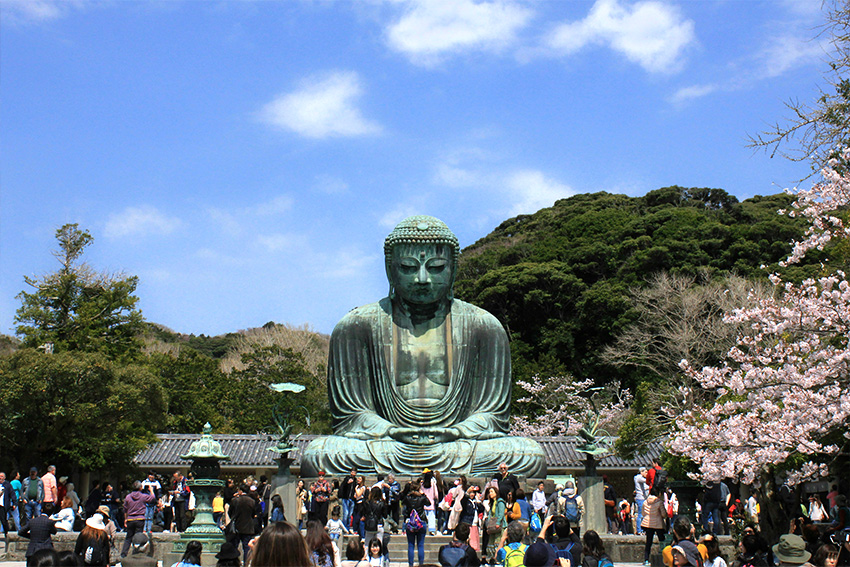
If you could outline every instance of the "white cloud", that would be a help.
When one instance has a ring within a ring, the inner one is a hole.
[[[448,163],[443,163],[438,165],[435,177],[437,182],[450,187],[459,188],[480,185],[482,181],[480,172],[464,168]]]
[[[83,8],[84,2],[77,0],[2,0],[2,9],[3,17],[14,23],[35,23],[58,19],[65,16],[73,9]]]
[[[363,277],[364,273],[373,272],[376,263],[381,258],[380,254],[373,253],[367,254],[362,252],[359,248],[351,246],[342,248],[328,256],[322,256],[321,261],[322,265],[319,270],[322,278],[331,278],[335,279],[357,277]]]
[[[129,236],[161,235],[170,234],[182,224],[178,218],[165,215],[153,206],[144,205],[137,207],[128,207],[120,213],[114,213],[109,216],[104,229],[104,235],[108,238],[119,238]]]
[[[271,125],[292,131],[306,137],[317,138],[362,136],[380,133],[382,129],[380,125],[365,118],[355,103],[363,92],[360,79],[355,71],[336,71],[314,76],[304,80],[296,91],[283,94],[264,106],[260,114],[262,120]]]
[[[414,0],[409,2],[407,11],[399,20],[387,28],[387,41],[391,48],[407,55],[414,63],[426,65],[436,64],[445,56],[469,50],[500,51],[516,42],[516,33],[527,25],[532,15],[531,11],[510,0],[496,0],[488,2],[476,2],[472,0]]]
[[[757,55],[757,75],[766,78],[777,77],[794,68],[818,62],[825,57],[824,46],[818,41],[803,38],[790,34],[783,34],[771,38],[769,44]]]
[[[423,207],[412,204],[400,204],[395,207],[381,216],[378,222],[380,226],[390,229],[393,229],[401,221],[410,216],[422,214]]]
[[[577,194],[572,188],[544,176],[542,172],[535,170],[521,170],[515,172],[508,177],[506,184],[514,201],[509,213],[513,216],[523,214],[531,214],[543,208],[552,206],[556,200],[568,197]]]
[[[280,195],[268,201],[247,209],[246,212],[250,214],[252,213],[259,216],[265,216],[278,215],[286,212],[290,210],[294,203],[294,199],[289,195]]]
[[[694,23],[682,16],[675,6],[653,0],[639,1],[630,6],[623,5],[617,0],[597,0],[584,20],[559,25],[548,38],[547,43],[550,48],[562,54],[571,54],[589,45],[601,44],[621,53],[629,60],[638,64],[647,71],[667,73],[675,71],[681,67],[684,49],[695,42]]]
[[[349,188],[349,184],[342,179],[330,175],[320,174],[315,177],[315,182],[314,189],[322,193],[329,195],[339,195],[348,192]]]
[[[715,84],[704,84],[702,85],[694,85],[681,88],[674,93],[670,98],[670,102],[677,104],[706,96],[719,90],[719,86]]]
[[[261,235],[257,237],[257,242],[269,252],[278,252],[294,247],[297,239],[290,235],[280,234],[272,234],[270,235]]]

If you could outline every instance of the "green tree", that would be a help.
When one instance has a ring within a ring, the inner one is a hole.
[[[252,433],[262,431],[274,431],[273,407],[281,401],[284,415],[288,416],[294,432],[327,433],[331,431],[327,391],[324,381],[307,369],[303,354],[277,345],[259,346],[242,354],[242,370],[232,370],[229,376],[232,384],[220,406],[220,410],[230,429],[240,433]],[[270,384],[290,382],[305,386],[305,391],[298,393],[284,392],[279,394],[269,389]]]
[[[125,357],[132,358],[140,352],[139,336],[144,328],[141,312],[135,307],[139,299],[134,294],[138,282],[138,278],[97,272],[80,260],[85,250],[93,241],[91,235],[74,224],[66,224],[55,232],[60,248],[52,253],[60,263],[60,270],[38,277],[25,276],[25,281],[34,291],[22,291],[18,296],[22,304],[15,317],[16,333],[27,347],[39,347],[52,344],[52,352],[76,351],[102,352],[113,358]]]
[[[4,425],[0,430],[0,463],[20,469],[53,460],[67,470],[114,470],[126,465],[137,451],[154,439],[153,433],[161,427],[165,409],[165,398],[159,379],[144,366],[113,362],[102,353],[64,352],[49,354],[30,348],[23,348],[8,356],[0,357],[0,405],[3,409]]]

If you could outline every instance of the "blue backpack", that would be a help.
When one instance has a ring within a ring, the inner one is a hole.
[[[565,497],[564,511],[564,515],[566,519],[573,523],[577,522],[579,518],[579,512],[577,504],[577,496],[571,497]]]
[[[439,562],[441,566],[448,567],[464,567],[468,565],[468,558],[466,550],[468,547],[467,543],[456,546],[449,544],[440,548],[439,555]]]

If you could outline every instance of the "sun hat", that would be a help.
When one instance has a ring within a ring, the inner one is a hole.
[[[526,550],[523,563],[525,567],[548,567],[552,566],[556,559],[556,555],[554,550],[550,544],[542,541],[537,541],[528,547]]]
[[[97,513],[103,514],[106,518],[110,518],[110,511],[108,507],[109,506],[102,505],[97,508]]]
[[[103,521],[103,517],[96,514],[86,520],[86,525],[94,529],[102,530],[103,531],[106,527]]]
[[[802,537],[794,534],[785,534],[780,537],[779,543],[772,547],[774,556],[784,563],[794,564],[799,565],[807,562],[811,557],[811,553],[806,550],[806,544]]]

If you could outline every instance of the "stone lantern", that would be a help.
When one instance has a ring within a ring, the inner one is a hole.
[[[192,460],[190,471],[194,478],[187,483],[195,496],[195,516],[192,523],[181,536],[180,541],[175,544],[175,551],[183,551],[188,540],[196,540],[201,542],[206,550],[214,550],[225,541],[224,534],[213,519],[212,510],[212,501],[216,493],[224,487],[225,482],[219,479],[220,469],[219,461],[231,459],[222,452],[221,444],[213,439],[211,425],[206,422],[200,439],[192,443],[187,454],[179,455],[181,459]]]

